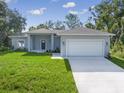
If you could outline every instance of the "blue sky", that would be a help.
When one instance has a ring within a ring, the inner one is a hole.
[[[30,26],[35,26],[41,23],[43,23],[49,20],[54,20],[52,21],[60,20],[64,20],[66,14],[67,15],[69,13],[77,14],[83,23],[86,23],[88,18],[91,14],[88,11],[89,7],[92,7],[100,3],[102,1],[100,0],[6,0],[6,1],[8,5],[11,9],[15,9],[16,8],[27,20],[27,28],[26,26],[27,30]]]

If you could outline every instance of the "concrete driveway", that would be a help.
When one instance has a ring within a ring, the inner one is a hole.
[[[124,70],[111,62],[108,60],[102,57],[70,57],[68,58],[70,63],[74,79],[76,83],[77,88],[79,92],[80,93],[124,93]]]

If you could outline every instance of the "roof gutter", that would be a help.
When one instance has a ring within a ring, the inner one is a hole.
[[[9,36],[9,38],[18,37],[28,37],[26,36]]]
[[[73,35],[73,36],[77,35],[82,36],[115,36],[115,34],[97,34],[99,35],[93,34],[58,34],[56,35],[62,36],[63,35],[68,36]]]

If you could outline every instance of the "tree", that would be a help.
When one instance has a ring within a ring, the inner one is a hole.
[[[64,30],[65,28],[65,26],[62,21],[56,21],[54,24],[54,29],[59,30]]]
[[[82,25],[82,24],[77,15],[71,14],[67,14],[69,15],[66,15],[65,19],[65,23],[69,29],[78,28],[76,27],[81,27]]]
[[[8,23],[7,21],[8,25],[8,30],[9,32],[12,31],[12,33],[21,33],[23,29],[24,30],[25,29],[26,21],[26,19],[22,17],[20,13],[16,10],[10,10],[8,13]]]
[[[43,29],[41,28],[48,29],[54,29],[54,22],[50,20],[48,21],[47,21],[44,23],[39,24],[38,26],[34,27],[33,26],[29,28],[29,31],[39,29]]]
[[[121,38],[122,43],[124,44],[124,34]]]
[[[93,22],[94,20],[96,29],[104,31],[106,31],[116,34],[116,36],[112,39],[113,43],[113,44],[117,44],[120,45],[117,43],[121,43],[122,39],[121,38],[123,37],[124,33],[124,0],[103,0],[101,3],[96,6],[95,7],[94,9],[90,9],[91,12],[93,17]]]
[[[7,5],[4,1],[0,1],[0,45],[5,44],[5,40],[7,40],[8,36],[9,35],[17,33],[21,33],[22,30],[25,29],[26,21],[26,19],[21,16],[17,10],[13,10],[9,9]]]
[[[45,23],[45,24],[48,30],[49,29],[54,29],[54,22],[51,20],[50,20]]]
[[[85,27],[93,29],[95,29],[95,25],[93,25],[93,24],[89,22],[85,24]]]
[[[43,28],[48,29],[48,26],[45,24],[41,24],[37,26],[37,29],[39,29]]]
[[[32,25],[29,29],[29,31],[36,30],[37,28],[33,26]]]
[[[30,31],[38,29],[43,29],[41,28],[48,29],[57,30],[61,30],[65,29],[65,26],[63,22],[62,21],[58,21],[54,22],[50,20],[44,23],[39,24],[37,27],[33,27],[33,26],[29,28],[29,32]]]
[[[5,2],[0,1],[0,47],[1,45],[5,39],[6,38],[6,34],[5,30],[6,26],[6,17],[7,13],[6,15],[7,8],[7,4],[6,6]]]

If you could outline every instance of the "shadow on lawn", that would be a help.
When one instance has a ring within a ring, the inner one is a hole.
[[[0,50],[0,56],[3,56],[9,53],[12,53],[14,51],[7,51],[1,52]]]
[[[116,57],[112,57],[108,59],[110,60],[114,63],[118,65],[123,68],[124,68],[124,60],[120,59]]]
[[[71,71],[71,67],[69,63],[68,59],[64,59],[64,61],[66,68],[67,71]]]
[[[38,53],[30,52],[27,52],[21,56],[51,56],[51,53]]]

